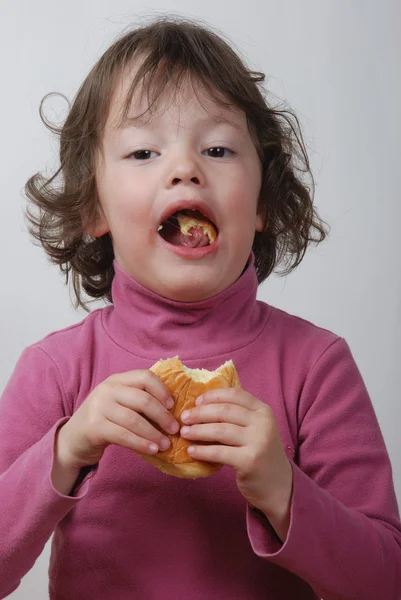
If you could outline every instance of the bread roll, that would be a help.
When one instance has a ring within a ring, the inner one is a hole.
[[[175,403],[171,411],[182,427],[183,423],[180,418],[181,414],[184,410],[193,408],[198,397],[207,391],[213,389],[235,387],[241,387],[237,371],[232,360],[228,361],[214,371],[209,371],[205,369],[189,369],[176,357],[157,361],[150,369],[154,373],[162,380],[168,389]],[[200,477],[206,477],[220,469],[222,465],[193,459],[187,452],[187,448],[191,445],[206,442],[195,442],[182,438],[179,432],[174,435],[168,435],[172,445],[165,451],[160,451],[155,455],[142,455],[148,462],[165,473],[180,478],[196,479]]]

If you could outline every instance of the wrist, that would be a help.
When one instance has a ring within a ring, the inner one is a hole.
[[[81,471],[81,467],[75,466],[69,458],[65,447],[62,442],[62,437],[60,438],[61,433],[64,426],[62,426],[56,433],[54,448],[54,456],[51,474],[51,478],[53,486],[58,492],[66,496],[71,494],[78,479]]]
[[[264,513],[276,533],[283,543],[287,536],[289,529],[291,517],[291,511],[293,484],[293,473],[291,465],[287,460],[287,466],[279,483],[274,487],[274,493],[269,494],[267,502],[260,506],[260,510]]]
[[[78,474],[84,465],[79,464],[74,458],[72,454],[69,449],[68,438],[68,429],[66,429],[68,422],[59,428],[56,434],[55,440],[54,455],[55,460],[63,469],[67,470],[72,473],[76,472]]]

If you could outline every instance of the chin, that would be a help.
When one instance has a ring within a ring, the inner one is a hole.
[[[187,269],[181,266],[176,275],[176,277],[172,277],[174,269],[169,272],[154,276],[154,281],[158,281],[158,290],[154,290],[162,296],[180,302],[198,302],[217,295],[235,283],[241,276],[245,270],[247,265],[247,257],[242,264],[232,265],[230,270],[223,270],[220,265],[215,265],[199,269],[200,264],[196,270],[191,266]],[[163,274],[168,275],[164,281]]]

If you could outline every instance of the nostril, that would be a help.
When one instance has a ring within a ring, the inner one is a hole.
[[[197,177],[193,177],[192,179],[191,177],[191,182],[196,183],[198,185],[201,183]],[[175,185],[183,180],[179,179],[181,178],[174,178],[172,182],[173,184],[174,185]]]

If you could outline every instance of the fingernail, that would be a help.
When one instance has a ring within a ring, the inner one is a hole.
[[[185,426],[181,428],[181,433],[182,435],[186,435],[190,430],[190,427],[186,426]]]
[[[195,403],[197,406],[201,404],[203,402],[203,398],[204,397],[200,396],[196,399]]]
[[[181,420],[184,421],[188,420],[190,415],[190,411],[188,410],[186,410],[182,412],[181,416]]]
[[[173,434],[177,433],[180,427],[179,423],[176,421],[172,423],[169,428],[169,432]]]
[[[189,446],[187,450],[190,455],[192,455],[194,453],[195,449],[195,447],[193,446]]]
[[[173,398],[171,397],[167,400],[166,405],[168,409],[169,409],[173,408],[174,404],[175,404]]]
[[[170,443],[169,439],[165,438],[163,438],[160,443],[159,446],[161,450],[167,450],[168,447],[169,449]]]
[[[149,445],[149,449],[151,451],[149,452],[156,453],[159,451],[159,447],[156,444],[152,443]]]

